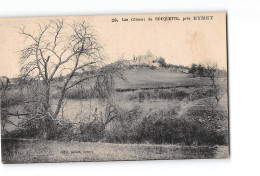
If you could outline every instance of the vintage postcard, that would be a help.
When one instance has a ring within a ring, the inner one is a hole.
[[[226,15],[224,11],[214,13],[193,13],[147,14],[45,17],[9,18],[0,18],[0,77],[1,99],[1,145],[2,163],[30,163],[53,162],[94,161],[147,160],[200,159],[225,158],[229,157],[229,128],[227,58]]]

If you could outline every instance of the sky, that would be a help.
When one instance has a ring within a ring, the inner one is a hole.
[[[0,76],[17,77],[19,74],[20,67],[19,62],[19,51],[28,44],[18,32],[19,27],[25,26],[27,30],[33,33],[37,33],[37,23],[46,23],[52,19],[63,19],[66,24],[70,24],[74,22],[79,22],[83,20],[92,26],[96,31],[99,42],[104,46],[104,50],[106,57],[104,62],[110,63],[122,58],[127,59],[132,59],[134,54],[136,56],[146,54],[149,49],[154,56],[160,56],[165,58],[166,62],[172,64],[189,66],[193,63],[205,64],[208,63],[216,63],[220,69],[227,69],[226,28],[226,13],[176,13],[174,14],[160,14],[116,15],[80,16],[54,17],[8,18],[0,18]],[[177,17],[181,20],[156,21],[155,17]],[[211,20],[193,20],[194,16],[213,16]],[[145,21],[130,21],[137,18],[145,18]],[[183,19],[187,17],[192,19],[183,21]],[[116,18],[119,22],[111,22]],[[122,18],[129,20],[127,21],[122,21]],[[153,21],[148,21],[149,17]]]

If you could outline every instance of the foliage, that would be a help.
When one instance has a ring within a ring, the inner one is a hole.
[[[138,100],[140,102],[145,101],[143,100],[156,99],[171,100],[175,99],[180,100],[182,100],[188,97],[189,97],[189,93],[185,92],[187,91],[179,90],[174,90],[176,89],[169,90],[159,89],[156,89],[152,90],[145,90],[137,91],[137,93],[129,95],[128,98],[130,100]]]
[[[197,65],[193,63],[190,68],[189,70],[190,71],[188,72],[193,74],[197,72]]]
[[[87,142],[95,142],[100,141],[116,143],[142,143],[165,144],[202,145],[226,145],[228,142],[227,135],[228,137],[227,131],[216,128],[218,124],[207,119],[210,116],[222,115],[220,113],[214,112],[207,108],[200,112],[191,109],[183,116],[179,116],[180,108],[174,108],[167,111],[161,111],[145,114],[139,106],[137,106],[130,110],[128,110],[112,107],[110,103],[105,116],[109,117],[98,117],[90,122],[82,122],[78,124],[74,124],[69,122],[55,121],[50,120],[48,123],[49,131],[48,139],[66,141],[75,140]],[[41,124],[46,122],[35,118],[35,120],[24,124],[21,128],[9,133],[4,137],[21,138],[40,138],[42,134],[44,125]],[[193,118],[193,117],[201,116],[202,120]],[[201,114],[207,114],[203,118]]]
[[[226,135],[223,131],[219,131],[212,126],[212,124],[204,122],[189,120],[191,119],[177,117],[177,113],[176,110],[170,111],[166,113],[164,112],[154,113],[147,116],[141,116],[138,121],[135,117],[140,115],[140,111],[132,111],[131,115],[127,112],[118,120],[113,125],[111,130],[107,130],[106,135],[106,142],[129,143],[144,143],[146,142],[158,144],[179,144],[190,145],[194,144],[199,145],[227,145]],[[127,126],[122,124],[127,123]]]
[[[78,135],[78,139],[79,141],[90,142],[96,142],[102,139],[104,134],[104,127],[102,123],[100,122],[95,121],[88,123],[84,123],[80,124],[80,133]]]
[[[160,67],[166,67],[167,64],[164,58],[160,57],[159,57],[157,61],[160,65]]]

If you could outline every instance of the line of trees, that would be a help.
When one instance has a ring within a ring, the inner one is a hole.
[[[193,74],[194,77],[198,76],[199,77],[206,77],[210,79],[212,83],[213,95],[215,98],[218,104],[220,100],[224,93],[223,92],[221,89],[221,87],[218,83],[218,79],[224,76],[226,76],[227,73],[223,70],[218,69],[218,68],[217,64],[209,64],[209,63],[205,66],[201,64],[192,64],[189,70],[189,73]]]
[[[175,65],[166,63],[165,59],[163,57],[159,57],[157,60],[157,62],[158,62],[160,67],[167,68],[175,68],[188,69],[189,67],[181,65]]]
[[[213,64],[207,63],[206,65],[198,64],[193,63],[189,69],[189,73],[193,74],[194,76],[198,75],[196,76],[203,77],[214,77],[219,76],[217,77],[225,76],[227,75],[226,71],[218,69],[218,68],[217,64]]]

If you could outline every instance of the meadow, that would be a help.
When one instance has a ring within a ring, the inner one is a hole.
[[[220,100],[216,103],[211,81],[208,77],[194,77],[190,74],[172,72],[168,69],[158,68],[159,69],[140,68],[138,69],[128,69],[124,70],[124,80],[115,77],[114,82],[114,90],[109,99],[102,95],[95,94],[88,84],[84,84],[80,87],[74,88],[65,95],[64,105],[57,119],[60,122],[54,124],[53,129],[50,133],[50,138],[47,142],[39,139],[40,130],[39,125],[30,124],[22,129],[18,129],[11,124],[6,127],[9,131],[2,141],[2,153],[8,157],[4,157],[3,162],[7,163],[38,162],[92,161],[127,160],[166,159],[223,158],[228,156],[228,146],[229,142],[228,127],[228,109],[227,80],[220,77],[217,81],[222,93]],[[52,86],[52,97],[51,104],[55,107],[57,103],[56,97],[58,97],[60,92],[59,87],[62,82],[56,81]],[[10,117],[14,124],[19,124],[17,117]],[[20,105],[13,109],[22,109]],[[16,92],[16,88],[9,91]],[[109,116],[114,113],[113,119]]]
[[[160,68],[153,70],[152,70],[148,68],[140,68],[138,69],[132,69],[126,70],[124,71],[124,75],[126,79],[126,81],[124,81],[120,79],[116,79],[116,83],[115,86],[117,89],[146,88],[157,88],[178,87],[191,87],[200,86],[205,85],[203,86],[211,85],[211,84],[208,78],[199,77],[195,78],[191,76],[193,75],[182,73],[172,72],[172,71],[168,69]]]

